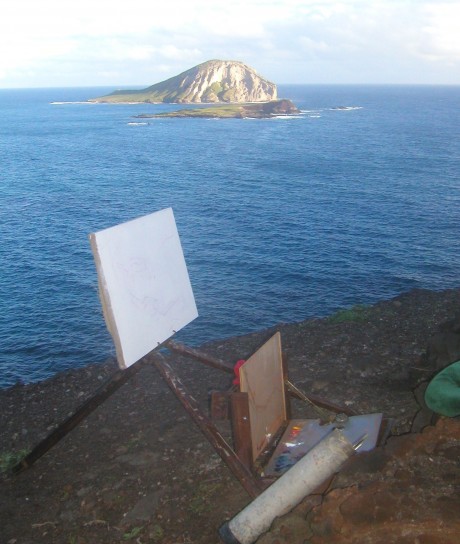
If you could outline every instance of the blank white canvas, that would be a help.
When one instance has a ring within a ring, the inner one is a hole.
[[[172,209],[168,208],[151,214],[89,235],[98,274],[100,296],[106,322],[115,344],[119,367],[125,368],[133,364],[186,325],[198,316],[197,310]]]

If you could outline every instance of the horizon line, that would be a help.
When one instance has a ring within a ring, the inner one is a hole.
[[[460,83],[374,83],[367,82],[365,83],[343,83],[339,82],[331,83],[312,82],[308,83],[276,83],[276,87],[283,86],[368,86],[381,87],[385,86],[414,87],[460,87]],[[89,85],[62,85],[40,86],[33,86],[29,87],[25,86],[0,86],[0,90],[35,90],[58,89],[113,88],[116,90],[132,90],[144,89],[152,86],[152,84],[124,84],[120,85],[108,84],[97,84]]]

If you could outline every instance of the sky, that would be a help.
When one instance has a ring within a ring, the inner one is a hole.
[[[460,84],[460,0],[222,0],[137,0],[133,2],[106,0],[15,0],[2,5],[0,20],[0,88],[66,87],[85,86],[143,87],[162,81],[209,59],[239,60],[253,67],[262,76],[278,84]]]

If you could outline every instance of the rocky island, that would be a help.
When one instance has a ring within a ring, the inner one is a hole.
[[[141,90],[118,90],[108,95],[88,100],[95,103],[226,103],[265,102],[277,99],[277,88],[275,84],[258,75],[254,69],[239,61],[217,60],[209,60],[190,69],[178,75]]]
[[[88,100],[94,103],[142,103],[157,104],[161,103],[180,104],[212,104],[206,108],[183,109],[172,112],[146,113],[136,116],[136,118],[177,117],[212,118],[269,118],[282,115],[293,115],[301,113],[290,100],[277,99],[277,88],[275,84],[262,77],[252,68],[239,61],[210,60],[196,66],[178,75],[144,89],[138,90],[119,90],[105,96]]]
[[[284,99],[260,103],[252,103],[221,105],[214,105],[210,107],[204,108],[183,109],[170,112],[164,112],[152,114],[141,114],[134,117],[140,119],[171,117],[178,118],[188,117],[197,118],[247,118],[260,119],[269,118],[287,115],[298,115],[300,112],[290,100]]]

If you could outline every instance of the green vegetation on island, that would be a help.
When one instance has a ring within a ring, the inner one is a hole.
[[[290,100],[283,99],[264,103],[215,105],[203,108],[183,109],[170,112],[165,112],[150,114],[146,113],[134,116],[139,119],[158,118],[215,118],[219,119],[232,118],[268,118],[285,115],[298,115],[300,112]]]

